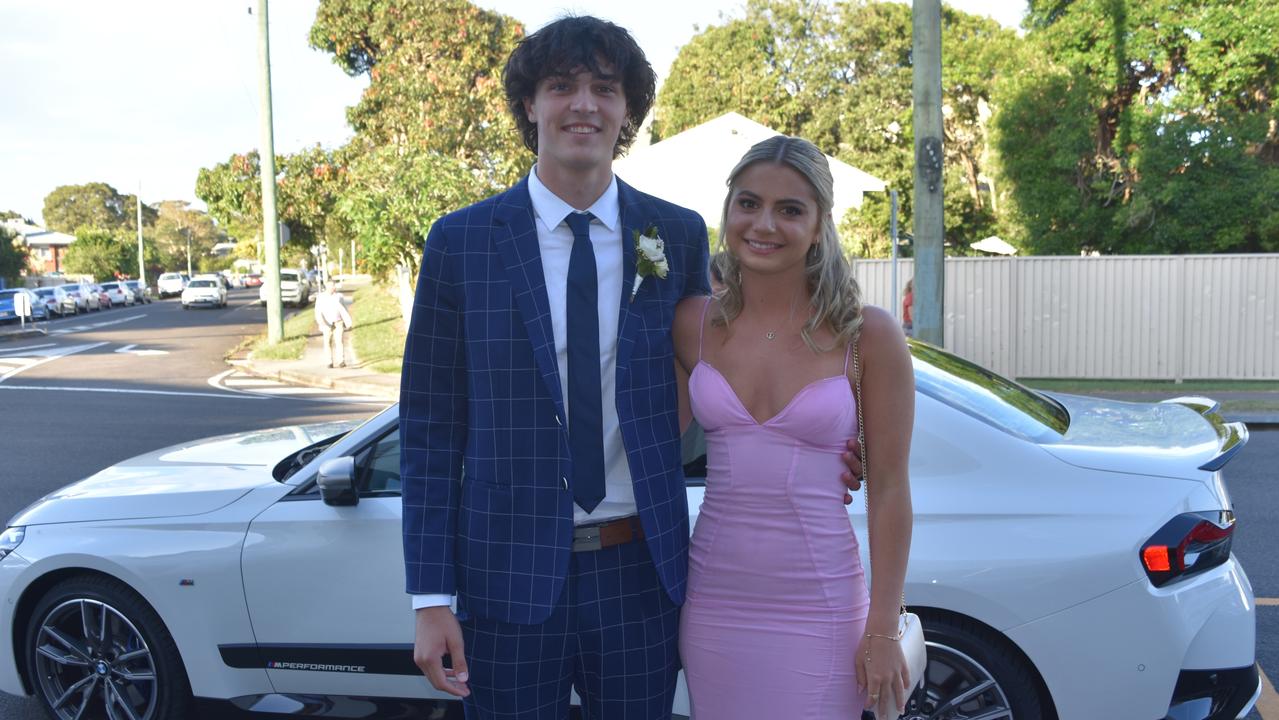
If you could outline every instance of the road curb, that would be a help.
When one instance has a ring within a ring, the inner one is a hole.
[[[42,328],[31,328],[23,330],[16,330],[0,331],[0,342],[2,342],[36,336],[43,336],[47,335],[47,330]]]
[[[387,384],[363,381],[357,378],[332,377],[288,368],[269,368],[261,366],[250,359],[228,359],[227,364],[246,373],[259,377],[276,380],[287,383],[327,389],[350,394],[368,396],[396,402],[399,398],[398,378],[394,386]]]

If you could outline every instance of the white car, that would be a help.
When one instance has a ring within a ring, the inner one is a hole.
[[[175,295],[181,295],[187,284],[187,278],[183,274],[174,272],[168,272],[160,275],[157,281],[157,291],[160,298],[163,299]]]
[[[310,303],[312,298],[311,285],[300,270],[292,269],[281,269],[280,274],[280,296],[282,305],[292,305],[299,308],[304,307]],[[259,303],[267,304],[268,286],[265,282],[259,287]]]
[[[1244,717],[1262,691],[1255,659],[1255,608],[1251,585],[1230,550],[1235,521],[1220,469],[1248,440],[1243,425],[1223,423],[1211,404],[1192,399],[1153,404],[1042,396],[932,347],[913,342],[917,388],[916,426],[911,459],[916,524],[905,595],[924,623],[930,653],[925,685],[910,701],[907,718],[1140,720]],[[0,541],[0,691],[34,695],[59,718],[75,718],[87,704],[93,717],[186,718],[197,699],[205,708],[338,717],[435,717],[448,703],[424,681],[411,659],[413,620],[403,582],[397,407],[393,406],[358,427],[340,423],[245,433],[165,449],[129,460],[47,496],[13,518]],[[701,479],[692,478],[687,492],[694,522],[702,496]],[[854,527],[865,532],[861,504],[849,508]],[[675,712],[689,712],[682,687]]]
[[[135,300],[135,296],[133,290],[123,281],[106,282],[100,286],[107,294],[113,306],[114,305],[125,306],[134,304]]]
[[[181,303],[184,310],[190,309],[192,305],[207,305],[217,308],[226,307],[226,291],[219,280],[208,278],[197,278],[188,282],[181,294]]]

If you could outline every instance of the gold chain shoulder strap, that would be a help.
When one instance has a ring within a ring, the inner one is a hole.
[[[852,351],[853,367],[855,379],[855,402],[857,414],[859,451],[861,463],[861,478],[864,495],[866,514],[868,553],[871,574],[873,582],[873,540],[874,534],[871,528],[870,495],[869,478],[868,453],[865,439],[861,382],[862,377],[859,354],[859,341],[854,339]],[[900,613],[905,614],[905,598],[903,589]]]

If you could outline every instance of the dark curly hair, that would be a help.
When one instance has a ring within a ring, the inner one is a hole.
[[[606,75],[600,69],[601,64],[609,66],[620,80],[627,103],[627,120],[621,128],[613,157],[619,156],[633,141],[655,98],[656,76],[645,55],[628,31],[613,23],[590,16],[567,16],[553,22],[521,40],[508,59],[502,76],[508,106],[526,146],[534,153],[538,152],[537,125],[528,119],[524,101],[535,96],[538,84],[547,77],[568,75],[582,67],[598,76]]]

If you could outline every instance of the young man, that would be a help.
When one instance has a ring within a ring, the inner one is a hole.
[[[426,244],[404,356],[400,410],[406,579],[416,612],[415,660],[434,687],[465,699],[469,718],[566,718],[571,688],[577,688],[586,718],[661,718],[670,716],[678,668],[676,632],[685,586],[689,534],[670,331],[674,307],[684,296],[708,294],[707,229],[697,214],[637,191],[613,176],[610,163],[632,140],[654,99],[655,74],[628,32],[593,17],[569,17],[552,23],[524,40],[510,56],[503,78],[508,102],[526,145],[538,155],[534,172],[508,191],[446,216],[435,223]],[[660,237],[668,273],[636,272],[640,235]]]

